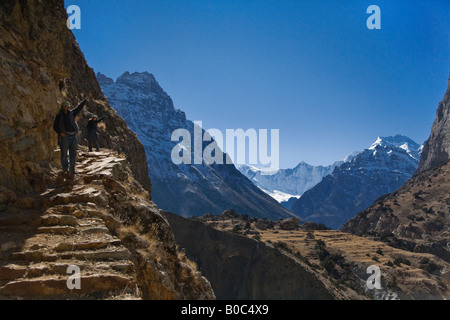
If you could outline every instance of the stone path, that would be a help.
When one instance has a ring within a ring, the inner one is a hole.
[[[97,152],[93,153],[81,152],[76,169],[78,173],[75,177],[66,176],[61,173],[55,174],[55,185],[40,195],[40,208],[34,208],[25,201],[23,207],[9,206],[0,214],[0,299],[137,299],[141,297],[136,281],[136,270],[131,258],[131,254],[119,238],[113,235],[108,227],[108,215],[100,209],[107,205],[107,199],[99,186],[105,178],[112,176],[114,170],[120,170],[119,164],[123,159],[112,156],[107,152]],[[77,266],[80,271],[80,289],[69,289],[68,284],[76,284],[71,266]],[[37,199],[28,199],[30,203],[35,203]]]

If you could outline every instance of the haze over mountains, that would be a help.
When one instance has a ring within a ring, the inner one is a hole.
[[[305,192],[313,187],[323,179],[327,175],[332,173],[335,168],[343,162],[341,161],[328,166],[313,166],[303,162],[299,163],[294,169],[280,169],[277,173],[270,175],[264,174],[264,168],[247,165],[238,166],[239,170],[256,185],[274,198],[280,202],[287,201],[293,197],[299,198]]]
[[[138,136],[146,151],[150,178],[153,186],[152,198],[160,208],[185,216],[198,216],[208,213],[219,214],[228,209],[233,209],[243,214],[271,219],[289,218],[292,214],[275,200],[258,188],[236,169],[234,165],[209,165],[204,162],[200,165],[174,164],[171,159],[171,152],[178,142],[171,142],[171,134],[178,129],[187,129],[194,138],[194,123],[186,118],[185,113],[175,108],[171,98],[159,85],[154,76],[147,72],[130,74],[126,72],[115,81],[101,74],[97,74],[98,81],[113,108],[124,118],[128,125]]]

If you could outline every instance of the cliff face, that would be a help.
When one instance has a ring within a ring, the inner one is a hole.
[[[326,300],[338,298],[335,294],[326,287],[315,275],[300,264],[289,258],[277,250],[257,241],[240,236],[216,230],[200,222],[186,219],[172,213],[165,213],[172,227],[177,243],[185,249],[188,256],[195,258],[200,270],[209,280],[218,299],[245,300],[265,300],[269,299],[280,300]]]
[[[419,166],[418,173],[422,172],[442,163],[450,160],[450,76],[447,91],[443,99],[439,104],[435,121],[433,125],[430,137],[425,143]]]
[[[196,271],[195,265],[177,251],[172,232],[166,219],[149,197],[151,187],[143,147],[121,118],[111,108],[102,93],[92,70],[87,64],[73,35],[66,26],[67,15],[62,0],[37,1],[5,0],[0,3],[0,58],[2,67],[0,76],[0,299],[96,299],[100,298],[167,299],[214,299],[214,294],[207,280]],[[83,99],[88,92],[93,92],[93,100],[88,103],[78,120],[80,128],[84,129],[89,112],[99,114],[110,113],[100,134],[102,147],[110,149],[99,153],[87,153],[85,146],[80,146],[76,178],[66,176],[60,172],[56,135],[53,131],[53,121],[62,101],[69,100],[74,104]],[[77,265],[81,270],[81,291],[69,289],[66,285],[69,265]]]
[[[149,299],[153,300],[192,299],[214,299],[214,294],[208,281],[196,270],[196,266],[177,251],[173,235],[167,220],[149,199],[148,192],[134,179],[126,159],[111,151],[89,153],[83,146],[76,169],[78,173],[75,178],[65,175],[54,169],[49,172],[53,182],[46,191],[35,197],[22,198],[13,193],[7,193],[7,201],[0,199],[0,299]],[[70,289],[67,285],[69,266],[77,266],[80,270],[80,289]]]
[[[61,102],[68,99],[74,106],[85,97],[89,91],[93,93],[93,101],[89,102],[78,120],[81,130],[85,128],[88,111],[98,114],[109,113],[110,115],[100,135],[102,146],[115,150],[126,155],[128,160],[133,164],[132,169],[137,179],[148,191],[151,187],[146,162],[145,151],[134,133],[129,130],[125,122],[111,109],[98,84],[93,70],[88,66],[80,49],[72,33],[66,26],[67,13],[64,8],[64,2],[60,0],[38,1],[5,0],[0,3],[0,57],[2,68],[0,72],[0,150],[2,156],[0,160],[0,184],[14,191],[30,191],[44,188],[45,173],[54,160],[54,150],[57,145],[57,138],[52,127],[53,121]]]
[[[228,211],[219,216],[208,215],[194,219],[206,225],[203,232],[200,226],[183,228],[181,237],[190,230],[196,234],[208,233],[214,235],[207,227],[213,227],[218,234],[211,239],[206,246],[211,245],[220,248],[216,241],[223,239],[229,249],[217,249],[214,254],[192,241],[184,240],[189,246],[190,251],[199,256],[199,261],[208,261],[210,255],[214,255],[221,261],[219,268],[230,269],[228,261],[242,254],[241,260],[255,267],[251,276],[245,276],[247,269],[237,263],[238,270],[242,270],[239,281],[247,286],[255,279],[264,277],[264,283],[257,283],[254,292],[262,292],[273,288],[287,281],[288,295],[297,293],[291,287],[302,273],[317,278],[336,299],[355,300],[374,299],[378,300],[393,299],[448,299],[450,295],[450,264],[428,253],[412,252],[391,247],[385,243],[333,230],[326,230],[315,223],[306,223],[300,226],[287,224],[288,220],[270,222],[240,215],[235,212]],[[380,289],[372,290],[367,287],[367,268],[374,265],[379,266],[382,275]],[[217,278],[222,287],[229,287],[234,283],[228,279]],[[310,290],[310,294],[316,294],[318,287],[310,282],[303,294]],[[258,259],[261,255],[265,257],[267,268],[258,269]],[[255,250],[249,250],[252,238],[260,242]],[[295,264],[299,270],[293,271],[289,268]],[[285,269],[279,267],[278,263],[285,263]],[[286,270],[275,273],[273,269]],[[175,227],[175,237],[179,236]],[[190,226],[189,221],[182,224]],[[274,263],[273,258],[281,260]],[[240,247],[234,244],[241,242]],[[278,254],[274,254],[274,250],[278,250]],[[290,263],[284,259],[290,258]]]

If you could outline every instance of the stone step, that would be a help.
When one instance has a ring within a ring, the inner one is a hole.
[[[86,218],[78,219],[78,225],[83,227],[105,225],[104,221],[100,218],[94,217],[90,217]]]
[[[51,207],[48,208],[45,213],[46,215],[48,214],[67,215],[71,215],[77,218],[81,218],[85,215],[82,208],[81,204],[69,204],[65,205],[58,205]]]
[[[27,267],[13,264],[9,264],[9,265],[0,266],[0,281],[7,280],[12,281],[10,280],[15,280],[22,277],[26,272],[27,271]]]
[[[115,274],[93,274],[80,277],[80,289],[76,289],[70,290],[67,284],[72,282],[68,280],[70,275],[63,277],[42,277],[31,279],[25,279],[10,282],[0,288],[0,296],[19,297],[27,298],[36,297],[41,298],[51,296],[76,295],[103,293],[117,292],[121,294],[135,292],[136,285],[132,277]]]
[[[95,250],[104,248],[110,246],[108,245],[117,246],[121,244],[121,240],[119,239],[112,239],[110,240],[96,240],[92,241],[74,242],[62,242],[57,245],[53,250],[57,252],[72,251]]]
[[[96,188],[83,186],[78,189],[72,191],[68,193],[61,193],[45,199],[43,201],[43,205],[48,208],[55,206],[63,205],[78,204],[95,203],[101,206],[104,206],[108,203],[102,191]]]
[[[118,246],[121,244],[121,240],[110,234],[107,228],[103,227],[102,232],[94,233],[84,233],[82,228],[77,228],[78,233],[70,234],[64,233],[58,229],[58,234],[50,232],[55,229],[52,226],[52,229],[41,229],[39,233],[31,234],[27,237],[23,236],[19,243],[17,236],[14,240],[7,235],[0,235],[0,243],[2,243],[0,252],[6,253],[16,251],[45,251],[48,253],[67,251],[88,250],[94,250],[109,246]]]
[[[55,261],[60,257],[56,254],[52,254],[50,253],[37,250],[36,251],[30,250],[31,251],[27,251],[15,252],[10,255],[10,260],[13,261],[27,261],[31,262],[40,261],[48,261],[50,262]]]
[[[131,253],[125,247],[121,246],[113,246],[106,248],[90,251],[86,250],[82,251],[64,251],[56,253],[51,253],[46,250],[45,251],[39,250],[34,250],[15,252],[10,255],[10,261],[35,262],[39,261],[46,262],[54,262],[60,259],[74,259],[91,261],[106,260],[104,261],[113,260],[129,260],[131,257]]]
[[[94,262],[75,260],[59,260],[56,262],[34,263],[26,267],[25,268],[26,272],[22,274],[23,275],[15,278],[16,279],[20,278],[24,275],[27,278],[32,278],[53,275],[58,275],[65,276],[70,266],[78,266],[80,269],[82,274],[99,273],[99,272],[106,273],[106,272],[113,273],[118,272],[124,274],[128,274],[134,270],[134,264],[128,260],[108,261]],[[19,275],[18,271],[14,275]]]
[[[122,246],[117,247],[112,247],[105,249],[101,249],[96,251],[72,252],[68,252],[60,255],[61,258],[65,259],[69,258],[73,258],[81,260],[95,261],[102,260],[127,260],[131,259],[131,254],[128,249]]]
[[[93,156],[90,152],[80,157],[77,166],[78,173],[73,180],[54,171],[55,183],[38,197],[21,200],[21,206],[1,208],[0,217],[0,299],[98,299],[122,297],[140,298],[135,280],[136,270],[131,252],[123,245],[121,240],[110,233],[114,226],[123,224],[110,214],[109,195],[112,191],[125,192],[114,185],[114,180],[106,178],[115,170],[120,169],[119,163],[126,159],[117,159],[106,153]],[[69,272],[69,266],[78,266],[81,271],[81,290],[71,290],[67,289],[67,281],[73,274]]]
[[[67,215],[61,214],[60,215],[56,214],[47,214],[49,215],[44,215],[41,220],[41,224],[44,226],[69,226],[76,227],[78,224],[78,219],[75,217],[71,215]]]
[[[80,229],[80,233],[83,234],[89,235],[98,234],[108,234],[110,233],[109,229],[105,226],[96,226],[94,227],[87,227]]]
[[[78,233],[79,230],[77,228],[70,226],[53,226],[49,227],[41,227],[37,228],[37,232],[40,233],[44,233],[60,235],[69,235]]]

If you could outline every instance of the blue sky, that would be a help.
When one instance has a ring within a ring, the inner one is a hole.
[[[205,1],[167,0],[65,0],[66,6],[74,4],[81,8],[81,30],[73,30],[91,68],[115,79],[124,72],[147,71],[154,74],[159,83],[172,98],[176,107],[186,112],[188,119],[203,121],[204,129],[280,129],[280,164],[282,168],[295,167],[301,160],[316,165],[326,165],[342,159],[350,152],[367,148],[379,136],[404,134],[421,144],[428,138],[438,105],[446,92],[450,63],[450,1],[334,0],[211,0]],[[368,5],[377,4],[381,10],[381,30],[369,30],[366,26]]]

